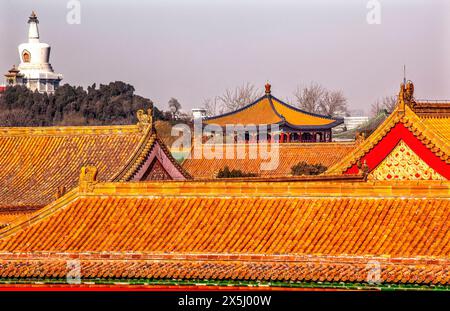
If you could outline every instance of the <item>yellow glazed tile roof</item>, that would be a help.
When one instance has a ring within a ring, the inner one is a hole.
[[[41,207],[54,200],[59,187],[64,187],[67,191],[75,187],[78,181],[80,168],[85,165],[94,165],[98,168],[99,180],[106,181],[111,180],[128,162],[148,134],[147,131],[142,131],[136,126],[126,126],[72,127],[13,128],[0,128],[0,195],[0,208],[11,207],[22,207],[26,208]]]
[[[250,152],[251,148],[261,148],[270,151],[272,147],[270,145],[266,146],[262,144],[222,145],[225,154],[226,147],[233,148],[235,155],[233,159],[226,159],[224,155],[222,159],[210,159],[204,156],[200,158],[195,158],[194,153],[189,159],[185,159],[182,164],[183,168],[190,173],[190,175],[197,179],[207,179],[216,178],[218,172],[226,166],[233,170],[240,170],[246,173],[254,173],[260,177],[281,177],[290,176],[292,166],[304,162],[311,164],[320,164],[328,167],[332,166],[354,150],[357,146],[355,142],[344,143],[282,143],[278,144],[278,149],[279,159],[277,164],[273,169],[267,170],[261,170],[262,163],[270,162],[267,158],[261,157],[260,149],[257,149],[257,156],[254,158],[250,156]],[[244,159],[239,159],[235,153],[242,148],[246,151]],[[203,148],[208,147],[203,144]]]
[[[61,264],[68,258],[78,258],[84,268],[83,277],[107,278],[120,272],[122,277],[131,279],[135,276],[162,279],[168,278],[187,279],[193,278],[235,280],[255,279],[262,281],[272,278],[287,281],[308,281],[365,282],[370,267],[368,263],[376,260],[381,266],[381,281],[386,283],[449,284],[448,268],[450,252],[450,240],[450,182],[368,182],[364,183],[280,182],[190,182],[97,183],[91,191],[80,193],[73,191],[25,220],[17,220],[7,228],[0,229],[0,276],[32,278],[39,269],[41,278],[63,273]]]
[[[450,146],[450,117],[442,117],[436,116],[434,117],[421,117],[421,122],[425,128],[430,129],[440,140],[443,144],[443,147],[448,146],[446,147]]]

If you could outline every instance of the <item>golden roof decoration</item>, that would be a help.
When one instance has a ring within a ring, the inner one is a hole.
[[[97,175],[98,171],[96,167],[91,165],[87,165],[89,166],[83,166],[81,169],[79,185],[79,188],[81,192],[88,192],[92,191],[94,186],[97,181]]]

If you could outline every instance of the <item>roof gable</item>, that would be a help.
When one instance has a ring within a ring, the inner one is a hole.
[[[401,139],[398,144],[394,148],[370,173],[368,176],[369,180],[373,179],[380,180],[445,180],[445,178],[434,169],[431,167],[420,157]]]
[[[382,160],[386,158],[398,143],[402,140],[426,163],[437,172],[446,178],[450,180],[450,114],[446,114],[439,110],[428,109],[426,115],[417,114],[414,110],[415,102],[406,103],[401,93],[397,106],[391,114],[368,138],[364,140],[354,152],[348,155],[328,170],[326,174],[355,174],[360,171],[359,167],[365,163],[370,171],[380,164]],[[445,105],[440,109],[446,109]],[[422,110],[425,105],[421,104]]]

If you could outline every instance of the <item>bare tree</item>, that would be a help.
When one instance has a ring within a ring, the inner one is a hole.
[[[325,115],[330,116],[344,116],[347,112],[347,101],[342,92],[343,91],[326,91],[323,95],[320,101],[320,112]]]
[[[371,105],[370,114],[370,116],[374,117],[378,115],[383,109],[382,107],[382,103],[378,100]]]
[[[382,100],[379,99],[374,103],[371,106],[371,116],[377,116],[380,112],[385,111],[390,114],[395,108],[397,104],[397,97],[395,96],[387,96],[380,99]]]
[[[345,114],[347,111],[347,100],[342,91],[329,91],[318,83],[312,82],[310,85],[302,87],[298,87],[294,94],[296,102],[299,108],[309,112],[323,114],[329,116],[337,116]]]
[[[177,99],[172,97],[169,101],[168,103],[169,109],[172,115],[173,120],[174,119],[177,119],[179,116],[180,108],[181,110],[181,105]]]
[[[218,114],[221,114],[222,112],[219,106],[220,106],[220,104],[217,96],[213,98],[207,98],[203,101],[203,105],[202,106],[206,111],[206,115],[209,117],[214,116]]]
[[[256,88],[253,84],[247,83],[241,86],[237,87],[233,90],[227,89],[225,93],[217,98],[219,102],[219,108],[222,112],[227,112],[234,111],[250,104],[262,96],[262,92]]]
[[[395,108],[397,105],[397,96],[387,96],[383,98],[382,101],[384,107],[388,112],[389,113],[393,112]]]
[[[321,108],[320,106],[320,102],[325,92],[323,87],[317,83],[311,82],[309,86],[305,86],[301,88],[297,86],[297,89],[294,94],[298,107],[306,111],[314,113],[319,113]]]

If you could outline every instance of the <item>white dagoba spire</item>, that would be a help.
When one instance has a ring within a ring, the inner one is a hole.
[[[28,37],[30,43],[35,42],[39,42],[39,32],[38,27],[39,21],[35,12],[36,11],[32,11],[31,16],[30,16],[28,21],[29,27]]]
[[[53,93],[60,83],[63,78],[62,74],[55,73],[50,63],[50,54],[51,48],[48,44],[41,42],[38,27],[39,21],[35,12],[33,11],[28,20],[29,27],[28,32],[28,42],[20,44],[18,48],[20,62],[18,69],[23,77],[23,84],[32,90],[36,90],[42,92]]]

